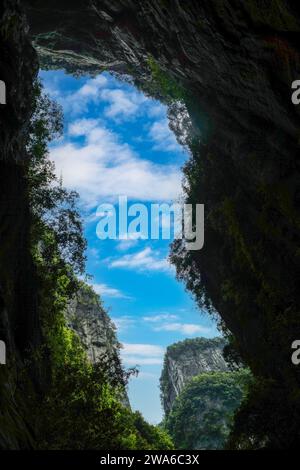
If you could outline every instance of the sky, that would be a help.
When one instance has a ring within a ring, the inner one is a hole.
[[[170,203],[178,201],[182,195],[181,182],[182,178],[181,169],[188,156],[186,150],[178,144],[168,125],[167,111],[165,106],[141,93],[130,84],[119,80],[107,73],[96,76],[75,78],[60,71],[42,71],[40,75],[47,93],[62,105],[64,113],[64,135],[50,145],[50,157],[55,163],[57,176],[62,178],[65,187],[77,190],[80,196],[80,209],[84,222],[85,235],[88,243],[86,272],[93,277],[89,282],[103,300],[109,314],[117,328],[118,339],[122,343],[121,356],[125,367],[139,366],[139,376],[131,379],[128,392],[132,408],[140,410],[150,423],[159,423],[163,416],[160,402],[159,379],[166,347],[175,342],[199,336],[212,337],[219,335],[216,326],[206,313],[199,310],[181,283],[176,280],[174,268],[167,262],[170,240],[155,240],[131,238],[124,240],[98,239],[97,228],[102,214],[96,209],[102,204],[114,204],[117,208],[118,196],[127,196],[129,206],[134,203],[143,203],[149,209],[151,203]]]

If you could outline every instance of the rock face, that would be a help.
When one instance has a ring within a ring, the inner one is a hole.
[[[120,344],[118,342],[115,331],[115,327],[102,305],[99,297],[89,286],[84,286],[70,302],[67,309],[66,314],[67,325],[77,333],[87,353],[88,357],[93,364],[99,361],[108,360],[121,370],[122,367],[119,355]],[[130,409],[130,405],[126,390],[121,395],[121,402]]]
[[[38,310],[38,286],[29,249],[30,223],[26,178],[26,159],[25,136],[31,113],[31,100],[33,89],[33,82],[38,70],[38,60],[27,34],[28,27],[25,16],[21,8],[21,2],[14,0],[3,0],[0,4],[0,79],[6,84],[6,104],[0,104],[0,340],[5,341],[7,365],[0,365],[0,449],[17,449],[31,446],[31,432],[32,428],[26,415],[26,404],[29,393],[21,384],[20,372],[31,348],[35,349],[41,345],[42,338]],[[29,372],[30,378],[36,390],[41,391],[46,385],[47,367],[43,368],[45,372],[32,366]]]
[[[160,381],[161,387],[161,396],[165,414],[169,413],[176,398],[191,379],[201,373],[217,371],[222,372],[229,371],[228,366],[223,356],[223,349],[225,345],[225,340],[221,338],[208,339],[202,338],[196,338],[194,339],[189,339],[174,344],[168,347],[165,356],[163,369]]]
[[[67,323],[79,336],[87,352],[89,359],[94,363],[104,355],[111,357],[117,352],[119,345],[117,341],[114,326],[101,304],[100,297],[87,287],[78,292],[75,298],[70,302],[66,313]]]
[[[26,152],[25,143],[26,131],[31,113],[31,100],[33,88],[33,81],[38,69],[37,58],[27,36],[27,23],[18,1],[2,1],[0,8],[0,53],[1,57],[0,68],[0,78],[6,84],[6,104],[0,105],[0,264],[0,331],[1,339],[5,340],[8,350],[8,357],[17,350],[23,352],[29,346],[28,342],[35,343],[37,338],[38,320],[36,305],[36,294],[33,294],[35,279],[28,249],[28,233],[30,222],[25,174],[26,170]]]

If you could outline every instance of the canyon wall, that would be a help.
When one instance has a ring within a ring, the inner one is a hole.
[[[122,368],[119,352],[120,344],[117,339],[115,327],[105,310],[99,297],[92,289],[87,286],[83,286],[69,303],[66,312],[66,316],[67,326],[74,330],[78,335],[90,361],[94,364],[98,361],[108,361],[118,368]],[[124,406],[131,408],[126,390],[125,389],[121,396],[121,401]]]
[[[0,448],[12,448],[28,447],[32,445],[32,424],[27,412],[28,390],[22,381],[22,368],[31,351],[41,345],[42,338],[38,310],[38,285],[31,257],[29,242],[30,220],[26,176],[27,159],[25,141],[30,117],[33,88],[33,82],[38,70],[38,59],[28,37],[28,25],[19,1],[3,0],[0,6],[0,77],[6,84],[6,104],[0,104],[0,338],[6,343],[6,365],[0,365]],[[47,371],[32,367],[28,372],[37,392],[41,393],[47,382]]]
[[[229,370],[228,366],[223,356],[223,349],[226,341],[222,338],[207,339],[203,338],[196,338],[194,339],[188,339],[168,346],[164,359],[164,364],[160,380],[161,388],[161,397],[165,413],[168,414],[172,407],[173,402],[179,395],[183,389],[192,378],[202,373],[215,371],[224,372]]]
[[[223,352],[226,342],[221,336],[212,339],[200,338],[187,339],[169,346],[165,354],[164,365],[160,380],[161,398],[165,414],[163,423],[174,441],[176,448],[181,449],[221,449],[225,447],[233,424],[233,416],[244,398],[247,386],[251,379],[250,373],[245,369],[239,368],[235,365],[230,367],[224,358]]]
[[[118,349],[119,345],[116,336],[114,326],[108,315],[101,304],[100,297],[87,287],[81,289],[69,303],[66,314],[67,325],[75,331],[78,335],[87,352],[90,361],[94,363],[104,355],[108,357],[112,357]]]

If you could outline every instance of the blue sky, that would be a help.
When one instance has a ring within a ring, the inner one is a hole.
[[[95,231],[100,218],[96,216],[97,207],[104,203],[117,203],[118,196],[127,196],[129,204],[139,202],[146,204],[177,201],[181,194],[181,168],[187,158],[187,153],[177,142],[169,128],[165,106],[145,96],[128,83],[122,82],[106,73],[93,78],[88,77],[74,78],[61,71],[42,71],[41,76],[47,92],[64,107],[65,131],[63,137],[51,145],[50,157],[55,162],[57,175],[62,176],[64,185],[80,193],[80,207],[85,223],[85,234],[88,242],[87,257],[87,273],[94,277],[90,282],[101,296],[117,328],[119,340],[123,343],[122,356],[124,365],[128,367],[139,365],[139,377],[131,379],[129,387],[129,396],[133,409],[139,409],[150,423],[158,423],[162,417],[159,394],[159,380],[165,348],[170,344],[184,339],[198,336],[213,337],[219,334],[214,323],[204,312],[200,312],[182,284],[176,280],[174,270],[167,261],[170,240],[100,240]]]

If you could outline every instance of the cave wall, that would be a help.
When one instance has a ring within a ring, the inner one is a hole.
[[[206,205],[206,239],[204,249],[191,255],[195,283],[200,276],[215,307],[238,340],[241,355],[256,374],[274,380],[290,405],[289,415],[298,399],[297,390],[300,384],[299,372],[290,362],[290,345],[299,335],[299,217],[296,208],[299,201],[299,109],[291,103],[291,83],[300,76],[299,34],[300,26],[300,10],[294,1],[228,0],[192,1],[168,0],[132,0],[48,1],[25,0],[21,5],[26,5],[32,39],[44,67],[63,68],[72,73],[96,73],[104,69],[131,75],[140,84],[151,78],[147,58],[150,53],[162,69],[167,71],[193,98],[187,105],[195,126],[200,130],[203,148],[198,158],[203,160],[204,174],[197,188],[193,188],[198,201]],[[19,9],[19,2],[6,0],[1,5],[1,78],[7,81],[8,105],[0,108],[1,128],[1,225],[0,272],[2,332],[13,349],[23,351],[31,341],[39,341],[33,273],[28,250],[28,210],[24,177],[25,153],[23,135],[30,112],[31,84],[38,68],[35,54],[29,43],[23,16]],[[232,278],[241,295],[232,299],[224,294],[224,282]],[[239,249],[248,263],[237,264],[233,259]],[[234,219],[230,226],[221,213],[226,202],[227,218]],[[296,429],[296,440],[300,438]]]
[[[6,345],[6,365],[1,365],[0,374],[1,391],[0,396],[0,449],[30,447],[32,443],[32,430],[26,419],[25,405],[27,397],[22,395],[26,390],[17,389],[17,383],[21,383],[20,377],[24,362],[32,350],[39,346],[42,342],[37,305],[37,285],[29,247],[30,225],[26,178],[26,152],[25,143],[26,131],[31,112],[31,101],[33,81],[38,71],[38,59],[27,35],[28,26],[19,1],[7,0],[0,3],[0,77],[6,84],[6,104],[0,105],[0,336]],[[31,367],[30,378],[37,392],[41,390],[43,381],[41,371]]]

